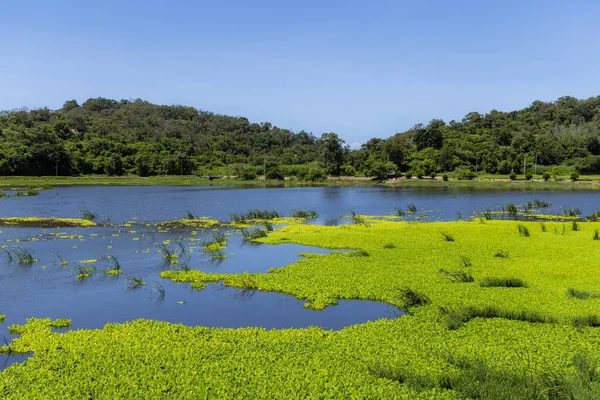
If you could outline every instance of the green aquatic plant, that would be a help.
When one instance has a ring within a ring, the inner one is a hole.
[[[68,265],[68,261],[65,260],[59,253],[54,250],[53,252],[56,257],[57,257],[59,262],[62,265],[60,266],[64,266]]]
[[[523,280],[518,278],[490,277],[486,277],[480,281],[480,287],[496,287],[519,288],[524,288],[528,287],[527,283]]]
[[[38,196],[39,194],[39,192],[35,190],[29,189],[25,191],[16,191],[15,195],[19,197],[25,197],[34,196]]]
[[[451,282],[456,283],[460,282],[461,283],[465,283],[472,282],[475,280],[470,272],[462,271],[450,271],[442,269],[440,269],[439,274],[449,279]]]
[[[86,266],[79,263],[75,263],[73,269],[74,267],[74,273],[76,277],[77,280],[83,280],[88,278],[92,276],[95,272],[95,268],[91,266]]]
[[[350,214],[349,218],[352,220],[353,224],[358,225],[368,226],[368,224],[364,218],[357,214],[354,210],[350,210]]]
[[[0,190],[0,198],[8,198],[9,196],[2,190]]]
[[[420,306],[423,306],[430,303],[430,300],[428,296],[422,293],[415,291],[410,288],[406,287],[402,287],[397,289],[397,294],[398,300],[402,303],[404,307],[408,308]]]
[[[492,218],[492,211],[488,209],[481,213],[485,220],[491,220]]]
[[[26,248],[20,247],[15,247],[12,252],[14,256],[17,260],[19,264],[30,264],[34,263],[38,261],[34,256],[32,251]]]
[[[318,217],[319,215],[316,211],[312,210],[305,210],[295,209],[293,210],[292,211],[292,215],[294,218],[309,219],[313,219]]]
[[[166,291],[162,285],[156,282],[154,282],[152,287],[151,294],[152,295],[156,295],[155,303],[159,304],[164,303]]]
[[[571,207],[573,208],[569,208],[564,211],[564,215],[568,217],[579,217],[577,216],[581,215],[581,211],[579,208]]]
[[[268,220],[278,218],[280,217],[277,211],[273,210],[261,209],[252,209],[247,211],[246,210],[245,217],[246,219],[257,220]]]
[[[472,267],[472,262],[470,258],[466,256],[462,255],[460,256],[460,260],[459,262],[461,267],[466,268]]]
[[[520,224],[517,225],[517,226],[519,234],[524,237],[529,237],[530,235],[529,229],[524,225]]]
[[[196,217],[190,210],[184,210],[183,215],[183,219],[193,220],[197,218]]]
[[[399,207],[395,207],[394,210],[394,215],[401,217],[405,216],[406,212],[400,208]]]
[[[89,221],[95,221],[97,218],[97,214],[88,209],[84,208],[79,210],[82,218]]]
[[[554,323],[557,321],[552,317],[534,310],[509,310],[496,306],[477,307],[473,306],[465,306],[456,310],[450,309],[440,309],[442,314],[446,328],[450,330],[455,330],[461,327],[466,323],[476,318],[494,319],[497,318],[534,323]]]
[[[274,229],[273,224],[271,222],[267,221],[263,221],[261,224],[265,229],[268,232],[272,232]]]
[[[579,231],[579,223],[578,225],[577,221],[572,221],[571,230],[574,231]]]
[[[600,292],[593,292],[575,289],[573,288],[568,288],[567,291],[567,295],[574,298],[581,299],[600,298]]]
[[[506,203],[503,207],[503,212],[509,215],[510,216],[517,216],[518,212],[518,209],[516,205],[512,203]]]
[[[350,253],[350,256],[361,257],[369,257],[370,255],[370,253],[366,250],[362,249],[358,249]]]
[[[499,258],[508,258],[509,256],[508,252],[502,251],[504,250],[498,250],[494,255],[494,257]]]
[[[158,246],[159,250],[162,254],[164,259],[167,260],[172,260],[178,258],[178,256],[174,250],[171,246],[165,243],[163,243]]]
[[[110,268],[108,268],[105,272],[106,275],[118,275],[122,273],[122,269],[120,263],[115,255],[107,255],[103,257],[103,258],[109,261],[111,264]]]
[[[593,240],[600,240],[600,234],[598,229],[595,229],[593,235]]]
[[[408,203],[406,207],[406,208],[408,212],[409,213],[413,214],[417,212],[417,208],[415,204],[411,203]]]
[[[241,232],[243,240],[248,241],[249,241],[261,238],[268,237],[267,232],[257,227],[247,230],[242,230]]]
[[[71,325],[71,320],[69,319],[54,319],[49,325],[50,327],[60,329],[65,329],[70,327]]]
[[[595,328],[600,327],[600,315],[592,314],[588,314],[590,315],[579,316],[574,318],[572,324],[577,328],[590,327]]]
[[[128,290],[131,291],[138,289],[145,285],[147,283],[139,276],[127,276],[126,279],[128,283]]]
[[[543,232],[547,232],[547,228],[545,223],[541,222],[543,223],[540,223],[542,233]]]
[[[445,241],[450,242],[454,242],[455,240],[453,236],[453,235],[450,234],[445,232],[441,232],[441,234]]]
[[[6,262],[9,264],[13,262],[13,258],[12,254],[8,249],[4,248],[0,249],[0,250],[2,253]]]
[[[5,314],[0,314],[0,323],[4,323],[5,319]]]
[[[383,248],[388,249],[392,249],[396,248],[396,245],[394,243],[388,242],[383,245]]]
[[[248,222],[246,217],[244,214],[232,213],[230,215],[231,222],[237,224],[245,224]]]

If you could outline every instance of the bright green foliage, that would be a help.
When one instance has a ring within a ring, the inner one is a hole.
[[[149,321],[109,324],[103,330],[76,330],[65,333],[52,333],[49,320],[34,319],[15,330],[21,337],[10,343],[10,351],[35,353],[26,363],[13,365],[0,374],[0,397],[13,399],[60,398],[136,398],[221,399],[242,398],[413,399],[504,398],[521,399],[592,399],[600,397],[597,366],[600,359],[599,298],[590,297],[583,300],[565,295],[570,287],[589,292],[600,289],[600,276],[597,272],[597,243],[589,238],[600,223],[581,221],[579,231],[553,229],[563,223],[546,222],[547,232],[540,232],[539,223],[489,220],[483,224],[473,221],[414,223],[370,219],[371,225],[348,224],[335,227],[298,224],[283,227],[258,240],[274,244],[292,243],[341,249],[363,250],[370,255],[357,257],[356,252],[336,252],[325,255],[314,254],[291,265],[256,274],[209,274],[194,270],[164,272],[161,277],[189,283],[200,290],[206,282],[222,281],[227,286],[282,292],[307,300],[307,307],[321,309],[343,299],[378,300],[409,309],[409,314],[392,320],[380,320],[332,332],[316,328],[283,330],[245,329],[212,329]],[[440,273],[440,268],[457,272],[463,256],[473,261],[468,270],[477,282],[490,277],[513,277],[529,283],[527,288],[485,287],[469,282],[455,283]],[[535,233],[525,240],[517,230],[518,223]],[[453,232],[456,242],[441,241],[440,232]],[[500,242],[508,258],[495,257]],[[383,246],[393,240],[395,247]]]
[[[0,314],[0,323],[3,323],[5,320],[5,314]]]

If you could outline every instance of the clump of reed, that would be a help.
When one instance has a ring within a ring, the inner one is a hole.
[[[472,262],[470,258],[466,256],[461,255],[460,258],[459,262],[461,267],[466,268],[472,267]]]
[[[587,314],[589,315],[579,316],[574,318],[572,322],[573,324],[576,328],[591,327],[595,328],[600,327],[600,317],[599,315],[591,314]]]
[[[577,222],[578,221],[572,221],[571,228],[572,231],[579,231],[579,226]]]
[[[260,228],[256,227],[248,230],[242,230],[241,232],[243,240],[248,241],[249,241],[265,237],[267,237],[268,233]]]
[[[159,248],[159,252],[161,252],[165,260],[172,260],[178,258],[179,256],[171,246],[164,243],[163,243],[158,246]]]
[[[593,240],[600,240],[600,234],[598,230],[599,229],[596,229],[593,234]]]
[[[151,296],[156,295],[157,297],[155,300],[156,303],[159,304],[163,303],[165,298],[166,292],[164,288],[160,283],[154,282],[151,292]]]
[[[358,249],[350,253],[351,256],[360,257],[366,257],[370,256],[370,253],[366,250],[362,249]]]
[[[8,198],[9,196],[2,190],[0,190],[0,198]]]
[[[13,258],[12,254],[8,249],[2,248],[0,250],[2,253],[6,262],[9,264],[13,262]]]
[[[518,224],[517,226],[519,234],[524,237],[529,237],[530,235],[529,229],[525,226],[521,224]]]
[[[517,216],[518,212],[518,209],[516,205],[512,203],[507,203],[502,207],[503,212],[510,216]]]
[[[453,236],[453,235],[450,234],[445,232],[441,232],[441,234],[445,241],[450,242],[454,242],[455,240]]]
[[[439,272],[440,274],[454,283],[466,283],[473,282],[474,278],[470,272],[462,271],[451,271],[440,269]]]
[[[25,197],[34,196],[38,196],[39,194],[39,192],[35,190],[31,189],[29,189],[25,191],[16,191],[15,195],[19,197]]]
[[[95,268],[91,266],[85,266],[81,264],[77,263],[75,263],[74,267],[74,271],[77,280],[83,280],[88,278],[92,276],[95,272]]]
[[[184,210],[183,215],[183,219],[192,220],[196,219],[196,216],[189,210]]]
[[[600,298],[600,293],[596,292],[592,292],[588,291],[580,290],[573,288],[568,288],[567,291],[567,295],[574,298],[581,299],[587,299]]]
[[[400,208],[399,207],[395,207],[394,210],[394,215],[400,217],[401,217],[405,216],[406,212]]]
[[[564,211],[564,215],[568,217],[577,217],[582,214],[580,209],[575,207],[570,207],[572,208],[569,208]]]
[[[147,283],[139,276],[127,276],[126,279],[128,283],[128,290],[131,291],[138,289],[145,285]]]
[[[550,202],[539,200],[541,199],[535,199],[532,201],[527,201],[526,207],[527,209],[544,208],[549,208],[552,206]]]
[[[540,225],[541,227],[541,231],[543,232],[547,232],[547,228],[545,223],[542,222]]]
[[[365,219],[358,215],[354,210],[350,210],[350,214],[349,218],[352,220],[353,224],[357,225],[361,225],[368,226],[368,225],[365,220]]]
[[[116,256],[112,255],[107,255],[103,257],[103,258],[109,261],[111,265],[110,266],[105,272],[106,275],[118,275],[122,273],[122,269],[121,265]]]
[[[499,318],[536,323],[552,323],[556,322],[554,318],[536,311],[528,310],[508,310],[501,307],[493,306],[478,307],[472,306],[466,306],[457,310],[440,308],[446,328],[450,330],[454,330],[459,328],[466,323],[475,318]]]
[[[415,204],[411,203],[408,203],[406,209],[407,207],[407,212],[413,214],[417,212],[417,208]]]
[[[264,227],[267,232],[271,232],[275,229],[274,228],[273,224],[269,221],[265,220],[266,221],[262,221],[261,225]]]
[[[231,222],[234,223],[241,224],[245,224],[248,222],[246,216],[243,214],[235,213],[231,213],[230,216]]]
[[[399,301],[407,308],[426,305],[430,303],[430,300],[428,296],[422,293],[413,290],[407,287],[402,287],[397,289],[397,296]]]
[[[34,256],[32,251],[28,249],[21,247],[15,247],[12,252],[19,264],[30,264],[34,263],[38,261]]]
[[[383,248],[388,249],[392,249],[396,248],[396,245],[390,242],[383,244]]]
[[[499,258],[508,258],[509,256],[508,252],[502,251],[504,250],[498,250],[494,255],[494,257]]]
[[[279,216],[278,212],[274,210],[260,209],[253,209],[246,211],[245,216],[247,219],[258,220],[269,220],[277,218],[279,218]]]
[[[492,218],[492,211],[488,209],[485,210],[485,211],[481,213],[485,220],[491,220]]]
[[[529,285],[523,280],[519,278],[507,277],[486,277],[480,281],[480,287],[495,287],[518,288],[525,288]]]
[[[313,219],[318,217],[319,215],[316,211],[312,210],[305,210],[295,209],[293,210],[292,211],[292,216],[296,218],[309,219]]]
[[[96,220],[97,216],[97,214],[93,212],[88,209],[82,208],[84,209],[80,209],[80,213],[82,218],[87,220],[92,221]]]

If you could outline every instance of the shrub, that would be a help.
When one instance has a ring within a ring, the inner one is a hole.
[[[405,178],[407,179],[411,179],[412,177],[412,173],[411,171],[407,171],[404,175]]]
[[[443,181],[448,181],[448,176],[447,174],[443,174],[442,177]]]
[[[510,180],[516,180],[517,178],[517,173],[513,172],[511,172],[509,176]]]
[[[527,172],[527,174],[525,176],[526,180],[531,180],[533,178],[533,174],[531,172]]]
[[[284,177],[279,167],[275,166],[270,168],[269,168],[266,173],[266,179],[273,180],[284,180]]]
[[[244,167],[240,172],[240,173],[239,177],[243,180],[254,180],[257,176],[255,168],[249,167]]]
[[[412,289],[406,287],[398,289],[398,296],[399,300],[403,303],[406,308],[417,306],[421,306],[429,303],[430,299],[426,295],[412,290]]]
[[[310,181],[320,181],[325,180],[326,176],[322,169],[317,167],[311,167],[306,174],[304,178],[305,180]]]
[[[418,179],[422,179],[424,175],[424,172],[420,170],[417,170],[415,173],[415,174]]]
[[[431,172],[430,175],[431,178],[434,179],[435,179],[436,175],[437,176],[435,172]]]
[[[570,179],[573,181],[577,181],[578,180],[580,176],[578,172],[572,172],[570,175]]]
[[[551,177],[551,176],[550,172],[546,171],[545,171],[542,176],[542,177],[544,181],[548,181]]]

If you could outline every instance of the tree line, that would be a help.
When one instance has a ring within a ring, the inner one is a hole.
[[[80,105],[76,100],[66,101],[61,109],[12,110],[0,112],[0,175],[56,175],[106,174],[111,175],[134,174],[144,176],[167,174],[212,174],[235,175],[250,179],[265,173],[270,180],[292,175],[305,180],[317,180],[329,175],[361,175],[386,178],[391,171],[419,176],[433,176],[443,172],[505,174],[535,169],[539,173],[553,169],[576,171],[583,174],[600,174],[600,96],[581,100],[571,97],[562,97],[553,102],[536,101],[522,110],[507,112],[493,110],[486,114],[471,112],[460,121],[434,119],[426,125],[420,124],[386,139],[374,138],[352,151],[336,133],[325,133],[318,137],[305,131],[295,132],[274,126],[270,123],[252,123],[245,118],[216,114],[191,107],[157,105],[141,100],[114,100],[102,98],[89,99]]]

